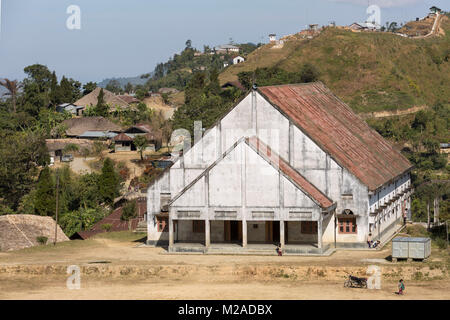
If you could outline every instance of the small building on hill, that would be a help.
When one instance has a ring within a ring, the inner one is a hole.
[[[88,139],[79,139],[70,138],[66,139],[46,139],[46,145],[49,152],[50,160],[50,164],[61,161],[61,159],[64,154],[64,150],[67,146],[72,145],[76,145],[80,151],[84,149],[91,151],[93,150],[93,141]]]
[[[68,119],[62,122],[66,129],[65,133],[67,137],[72,137],[77,138],[81,136],[87,132],[104,132],[119,133],[123,131],[122,127],[103,117],[85,117],[81,118],[76,118]]]
[[[61,104],[56,107],[56,111],[60,113],[67,112],[72,114],[73,115],[77,116],[81,116],[83,112],[84,108],[84,107],[75,105],[70,103],[63,103],[65,104]]]
[[[237,64],[241,63],[245,61],[245,58],[241,57],[242,56],[238,56],[234,58],[233,59],[232,61],[234,65]]]
[[[450,143],[440,143],[440,152],[443,153],[450,153]]]
[[[355,22],[350,25],[349,28],[354,31],[379,31],[381,28],[381,26],[377,24],[372,22],[368,22],[360,23]]]
[[[135,105],[141,102],[140,101],[140,100],[131,95],[130,95],[126,94],[128,95],[117,95],[117,97],[121,99],[131,106],[131,105]]]
[[[179,92],[179,90],[175,88],[160,88],[158,92],[161,94],[175,94]]]
[[[109,112],[113,113],[117,111],[128,110],[128,109],[136,111],[137,110],[132,104],[135,102],[130,103],[126,102],[123,98],[123,96],[116,95],[108,90],[103,89],[104,97],[104,101],[110,108]],[[98,87],[88,94],[84,96],[80,99],[73,103],[76,106],[83,107],[83,113],[87,107],[95,107],[98,102],[98,96],[102,88]],[[125,98],[126,100],[135,101],[130,98]]]
[[[216,52],[217,53],[238,53],[240,52],[240,48],[236,46],[229,44],[225,45],[221,45],[214,48],[214,49]]]
[[[129,128],[118,135],[114,137],[115,147],[115,152],[128,151],[133,151],[138,150],[133,142],[137,136],[143,136],[148,140],[148,145],[144,151],[151,151],[153,152],[157,150],[161,147],[161,140],[159,136],[153,132],[152,128],[148,124],[144,124],[140,123],[142,124],[137,124]]]

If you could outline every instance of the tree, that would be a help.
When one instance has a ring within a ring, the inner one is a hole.
[[[389,24],[389,28],[388,26],[387,31],[394,32],[396,32],[398,29],[398,23],[396,22],[392,22]]]
[[[19,89],[21,86],[17,80],[10,80],[6,78],[4,80],[0,80],[0,86],[2,86],[8,90],[8,93],[5,94],[11,96],[11,101],[13,109],[13,112],[16,113],[16,105],[17,97]]]
[[[125,221],[129,221],[131,219],[135,218],[137,215],[136,205],[136,201],[134,200],[129,202],[123,207],[122,211],[121,220]]]
[[[80,95],[81,83],[72,79],[67,79],[67,78],[63,76],[60,83],[60,93],[62,102],[67,103],[72,103],[79,99]]]
[[[83,87],[83,95],[86,95],[90,93],[96,89],[97,88],[97,84],[93,82],[90,82],[86,83]]]
[[[47,165],[40,173],[35,196],[35,201],[34,205],[35,209],[35,214],[43,216],[53,216],[55,213],[56,204],[55,199],[55,189],[50,170]]]
[[[116,94],[119,94],[123,92],[122,87],[119,81],[115,79],[114,79],[110,81],[109,82],[106,86],[106,90],[110,91]]]
[[[26,131],[6,135],[0,139],[0,201],[15,210],[18,206],[20,199],[25,195],[29,193],[35,183],[35,178],[38,172],[38,166],[44,166],[49,163],[49,157],[45,142],[44,136],[39,133]]]
[[[301,69],[301,82],[307,83],[308,82],[313,82],[318,80],[319,73],[316,68],[315,66],[308,62],[304,64]]]
[[[23,80],[23,104],[22,109],[26,112],[33,116],[37,116],[42,109],[51,106],[51,95],[50,95],[52,83],[54,79],[52,72],[44,65],[36,64],[26,67],[24,70],[28,77]]]
[[[102,198],[106,203],[110,205],[113,204],[114,200],[119,194],[119,179],[117,174],[115,171],[113,162],[110,158],[106,158],[103,165],[101,174],[99,178],[99,191]]]
[[[60,104],[62,102],[61,95],[61,91],[59,86],[58,83],[57,77],[55,72],[53,72],[52,75],[50,85],[50,102],[56,110],[56,106]]]
[[[104,99],[104,93],[103,88],[102,88],[99,93],[97,99],[97,104],[95,108],[95,114],[99,116],[107,117],[109,112],[109,108]]]
[[[148,141],[146,137],[143,135],[137,135],[133,141],[133,142],[137,148],[140,154],[141,160],[143,160],[143,153],[148,145]]]
[[[133,92],[133,86],[129,81],[125,87],[125,92],[129,94]]]

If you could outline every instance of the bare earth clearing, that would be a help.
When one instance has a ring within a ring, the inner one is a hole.
[[[329,257],[196,255],[170,255],[160,248],[142,247],[138,239],[143,236],[127,233],[99,235],[93,240],[60,243],[55,246],[38,247],[0,254],[0,299],[400,299],[450,299],[450,282],[448,276],[448,251],[434,249],[432,257],[426,262],[406,262],[392,263],[384,259],[390,255],[390,245],[381,251],[339,251]],[[368,277],[365,273],[368,265],[378,265],[383,272],[381,290],[354,289],[344,288],[343,283],[348,273]],[[81,270],[81,290],[69,290],[66,286],[67,275],[66,270],[68,265],[78,265]],[[399,277],[406,280],[406,294],[402,296],[394,295]]]

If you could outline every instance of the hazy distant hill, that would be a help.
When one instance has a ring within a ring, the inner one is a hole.
[[[111,78],[105,79],[99,83],[98,84],[99,87],[105,88],[108,84],[110,81],[114,80],[118,81],[121,85],[123,87],[130,83],[133,85],[144,85],[148,80],[148,78],[142,78],[139,76],[135,77],[129,77],[115,78]]]

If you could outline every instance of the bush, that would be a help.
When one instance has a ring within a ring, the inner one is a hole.
[[[122,211],[121,220],[125,221],[129,221],[131,219],[136,218],[137,214],[136,211],[136,201],[134,200],[130,202],[129,202],[123,207]]]
[[[48,237],[43,236],[39,236],[36,238],[37,242],[41,245],[43,245],[47,244],[48,238]]]
[[[447,246],[447,242],[446,239],[440,238],[436,238],[435,241],[436,245],[441,249],[446,249],[448,245]]]
[[[113,225],[108,223],[106,224],[102,224],[102,226],[101,226],[103,230],[106,230],[104,231],[109,232],[111,230],[112,226]]]

